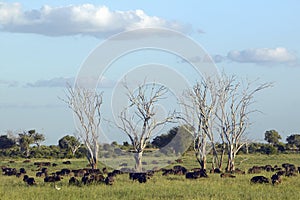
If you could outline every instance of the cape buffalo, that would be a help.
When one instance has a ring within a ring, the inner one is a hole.
[[[253,179],[252,177],[250,181],[253,183],[269,183],[269,179],[263,176],[254,176]]]

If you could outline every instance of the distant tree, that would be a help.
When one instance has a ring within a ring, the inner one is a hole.
[[[287,141],[289,145],[294,146],[296,146],[299,150],[300,148],[300,134],[295,134],[288,136],[286,140]]]
[[[31,130],[27,131],[23,131],[23,133],[19,133],[18,135],[19,135],[18,141],[20,148],[21,153],[22,153],[26,156],[24,157],[29,157],[30,153],[30,145],[32,144],[36,144],[39,149],[39,147],[41,142],[45,140],[45,138],[43,134],[40,134],[38,133],[34,130]]]
[[[114,140],[111,144],[111,146],[117,147],[118,145],[119,144],[115,141]]]
[[[158,136],[154,138],[151,144],[155,147],[160,149],[161,151],[166,153],[171,152],[175,152],[176,154],[180,154],[186,151],[190,146],[193,140],[193,137],[188,130],[188,128],[184,126],[177,126],[179,127],[174,127],[170,130],[169,130],[167,134],[163,134]]]
[[[21,153],[26,157],[29,157],[30,153],[30,145],[34,143],[34,140],[32,134],[29,134],[33,132],[25,132],[25,131],[22,133],[17,134],[19,135],[18,141]]]
[[[7,135],[1,135],[0,138],[0,149],[8,149],[13,147],[14,145],[15,147],[16,142],[12,139],[10,137],[9,139]]]
[[[62,149],[66,149],[64,150],[69,151],[72,153],[72,157],[73,155],[74,157],[76,152],[80,147],[81,146],[80,139],[75,137],[76,136],[65,135],[67,136],[65,136],[58,141],[59,147]]]
[[[45,136],[42,134],[38,133],[34,130],[31,130],[27,132],[33,137],[33,143],[36,144],[36,145],[39,149],[41,143],[44,141],[45,141]]]
[[[176,127],[172,128],[167,134],[162,134],[155,137],[151,143],[154,147],[159,148],[161,148],[165,146],[171,142],[172,140],[176,135],[178,131],[178,127]]]
[[[264,154],[270,155],[272,154],[276,154],[278,152],[277,147],[276,149],[273,145],[269,144],[264,144],[266,145],[262,145],[260,149],[260,152]]]
[[[279,139],[280,141],[281,137],[277,131],[275,130],[269,130],[265,132],[265,137],[264,139],[270,144],[274,146],[275,145],[279,144]]]
[[[124,141],[123,144],[123,146],[127,147],[131,145],[126,141]]]

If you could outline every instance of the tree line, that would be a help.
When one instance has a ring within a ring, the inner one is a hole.
[[[66,135],[59,139],[57,145],[42,145],[41,143],[45,141],[45,136],[35,130],[28,130],[30,131],[14,134],[10,130],[7,134],[0,135],[0,157],[19,158],[54,158],[58,159],[75,158],[84,158],[87,152],[84,144],[80,141],[80,137],[76,137],[73,135]],[[271,154],[286,153],[297,153],[300,149],[300,134],[292,134],[286,137],[286,142],[281,142],[282,136],[275,130],[269,130],[264,133],[266,143],[258,142],[252,142],[248,143],[242,147],[239,153],[246,154],[253,154],[257,153],[271,155]],[[162,149],[168,144],[171,148],[161,152],[167,154],[174,154],[178,155],[182,152],[185,145],[181,146],[184,142],[189,142],[186,140],[187,134],[178,130],[185,128],[177,126],[170,129],[167,133],[156,136],[146,147],[150,149]],[[102,149],[108,151],[114,151],[114,149],[120,149],[124,151],[132,151],[132,146],[125,140],[121,145],[114,141],[110,144],[100,144],[100,150]],[[216,143],[217,151],[221,152],[223,144],[219,143]],[[177,140],[176,143],[172,140],[181,133],[180,141]],[[186,144],[189,145],[188,151],[194,151],[193,144]],[[109,154],[104,154],[103,157],[109,157]],[[211,150],[208,154],[214,154]]]

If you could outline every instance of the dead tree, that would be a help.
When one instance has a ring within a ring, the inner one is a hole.
[[[77,128],[81,138],[87,150],[86,156],[90,165],[93,169],[97,168],[98,157],[99,147],[99,140],[98,142],[100,132],[101,112],[101,106],[103,102],[102,99],[103,93],[98,93],[89,89],[76,86],[74,88],[69,85],[66,92],[66,99],[62,99],[69,107],[75,115],[79,125]]]
[[[196,158],[202,169],[206,169],[206,157],[208,153],[212,150],[214,156],[213,161],[213,168],[215,168],[215,159],[219,167],[218,157],[216,149],[215,144],[213,131],[214,127],[216,107],[217,95],[215,87],[215,83],[212,78],[207,78],[207,79],[197,83],[190,89],[184,92],[183,97],[180,103],[183,107],[182,117],[183,121],[187,126],[187,130],[192,134],[194,138],[194,142],[193,146]]]
[[[220,79],[218,83],[218,109],[217,116],[219,129],[221,138],[224,145],[223,148],[227,148],[227,154],[228,160],[227,164],[226,171],[230,172],[235,170],[235,158],[238,152],[245,144],[245,132],[250,124],[249,115],[257,110],[251,108],[255,93],[260,91],[271,86],[271,83],[265,83],[258,86],[252,89],[252,83],[248,83],[244,89],[241,83],[233,76],[229,77],[224,74]]]
[[[133,147],[135,163],[135,170],[138,172],[142,171],[142,161],[143,153],[145,148],[149,142],[152,135],[157,128],[162,126],[167,123],[174,122],[175,116],[175,112],[169,114],[163,119],[159,121],[157,112],[156,105],[160,100],[164,98],[168,91],[166,87],[158,85],[154,83],[150,85],[144,83],[138,86],[137,91],[135,92],[129,89],[127,84],[124,82],[124,86],[127,91],[127,94],[129,102],[129,106],[125,107],[121,112],[119,116],[120,121],[117,127],[125,133],[129,138]]]

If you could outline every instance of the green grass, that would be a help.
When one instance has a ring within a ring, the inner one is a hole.
[[[173,175],[166,177],[161,175],[161,173],[157,173],[154,177],[145,184],[130,181],[127,174],[117,176],[114,186],[107,186],[103,184],[78,187],[76,186],[68,186],[68,181],[69,177],[65,177],[62,182],[56,184],[63,189],[58,191],[54,189],[54,184],[44,183],[42,178],[36,178],[37,186],[27,186],[22,180],[15,177],[9,177],[0,175],[0,200],[37,199],[49,199],[53,200],[64,199],[148,199],[154,200],[157,199],[233,199],[265,199],[281,199],[299,199],[300,175],[296,177],[284,177],[281,185],[272,186],[271,184],[264,185],[257,184],[250,184],[251,174],[239,175],[234,179],[221,179],[218,174],[209,174],[209,178],[205,178],[194,180],[186,180],[184,176],[179,176]],[[254,165],[267,165],[265,164],[278,165],[287,162],[300,166],[300,154],[282,154],[269,156],[263,155],[238,155],[236,162],[238,168],[247,169]],[[17,160],[15,163],[9,164],[7,160],[1,160],[0,165],[10,165],[11,167],[25,167],[30,175],[34,176],[36,172],[36,168],[33,164],[33,162],[24,164],[21,160]],[[192,154],[187,154],[183,159],[184,163],[182,164],[188,168],[198,167],[196,162]],[[74,169],[86,167],[87,161],[83,159],[81,160],[71,160],[72,164],[69,168]],[[51,167],[51,172],[63,168],[62,160],[50,160],[60,165],[55,168]],[[264,172],[261,174],[270,177],[273,173]]]

